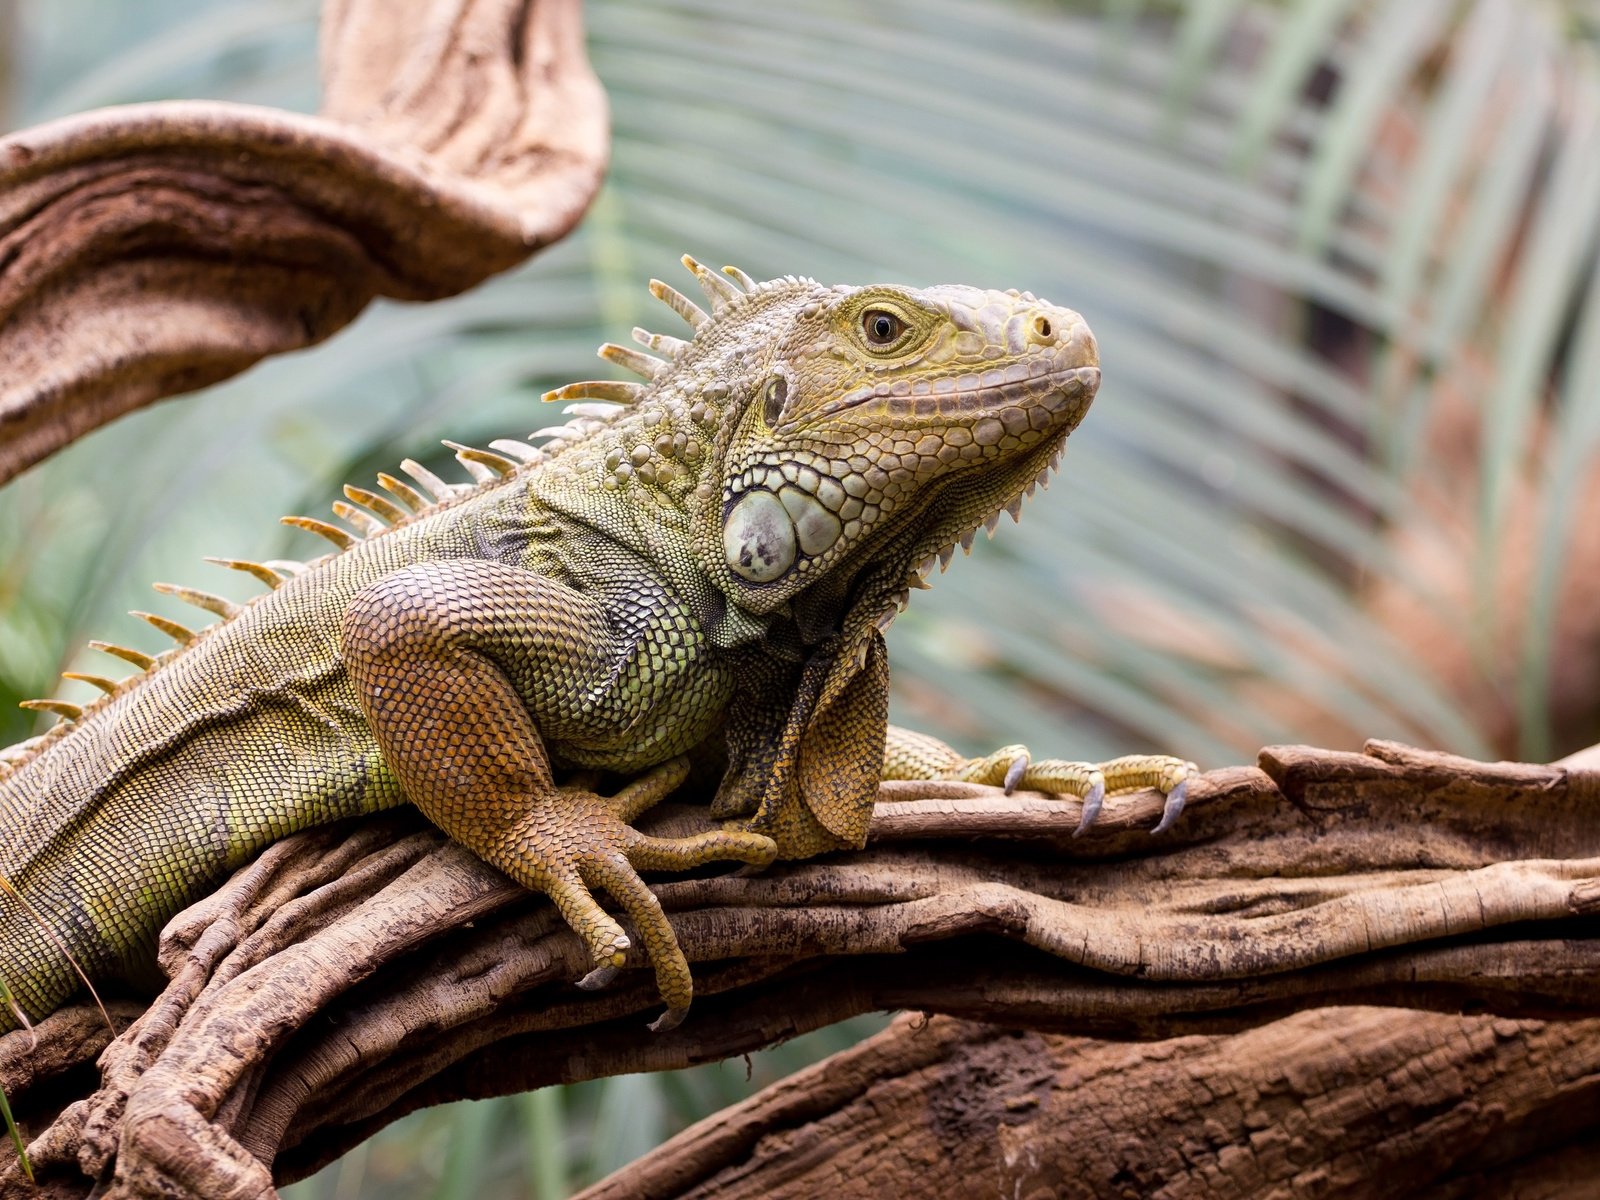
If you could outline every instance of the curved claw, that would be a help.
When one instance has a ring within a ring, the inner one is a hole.
[[[1178,819],[1183,811],[1187,796],[1188,779],[1185,779],[1176,784],[1166,795],[1163,811],[1160,821],[1151,831],[1152,836],[1166,832]]]
[[[1080,821],[1072,836],[1076,838],[1082,836],[1096,822],[1101,810],[1105,793],[1104,782],[1097,782],[1091,788],[1089,792],[1084,798]]]
[[[620,967],[608,965],[603,965],[594,968],[581,978],[577,983],[578,987],[585,990],[596,990],[604,988],[614,981],[620,973]]]
[[[1002,782],[1003,790],[1006,795],[1012,794],[1021,784],[1032,759],[1028,753],[1024,752],[1018,754],[1008,768]]]
[[[682,1023],[688,1012],[687,1007],[681,1008],[668,1008],[654,1021],[649,1024],[649,1029],[656,1033],[662,1033],[672,1030]]]

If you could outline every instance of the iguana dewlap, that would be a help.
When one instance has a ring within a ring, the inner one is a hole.
[[[831,287],[792,277],[759,284],[729,268],[731,283],[686,258],[710,301],[709,314],[658,281],[651,289],[694,328],[690,341],[633,331],[655,355],[607,345],[601,355],[647,381],[574,383],[549,398],[582,400],[542,446],[497,441],[492,451],[458,449],[477,486],[450,486],[408,462],[413,485],[381,475],[382,493],[351,487],[334,510],[358,532],[299,518],[341,548],[308,564],[223,562],[258,577],[272,590],[241,606],[189,589],[166,589],[222,618],[199,633],[151,617],[181,643],[158,659],[100,644],[145,669],[119,684],[82,675],[110,693],[85,708],[42,700],[63,722],[0,760],[0,870],[14,891],[0,896],[0,979],[29,1019],[51,1012],[80,986],[69,954],[91,979],[147,976],[161,925],[272,841],[298,829],[411,801],[450,837],[556,903],[602,969],[619,966],[630,939],[593,895],[607,890],[640,932],[674,1024],[691,1001],[691,973],[670,926],[637,872],[732,860],[758,864],[862,845],[881,777],[960,777],[1081,795],[1086,827],[1107,788],[1162,786],[1175,817],[1191,765],[1161,757],[1095,765],[1030,761],[1018,747],[970,762],[932,739],[888,728],[884,628],[933,564],[1044,481],[1100,381],[1095,341],[1079,315],[1024,294],[967,288]],[[692,758],[722,766],[714,832],[680,840],[645,836],[630,822],[683,779]],[[573,770],[609,772],[625,781],[612,796],[559,782]]]

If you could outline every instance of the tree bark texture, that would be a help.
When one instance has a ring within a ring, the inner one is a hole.
[[[735,1055],[864,1011],[905,1008],[1033,1031],[1141,1040],[1196,1036],[1197,1047],[1312,1007],[1379,1004],[1527,1019],[1600,1017],[1600,775],[1567,767],[1480,763],[1376,742],[1362,755],[1283,746],[1262,752],[1261,767],[1213,771],[1197,783],[1181,826],[1158,839],[1147,834],[1161,807],[1153,792],[1115,799],[1090,835],[1073,840],[1077,803],[961,785],[885,784],[867,850],[755,872],[662,881],[655,887],[696,969],[698,997],[683,1027],[657,1036],[644,1027],[657,1006],[649,971],[636,970],[598,994],[572,986],[587,968],[579,943],[549,908],[403,813],[288,838],[168,926],[161,955],[172,985],[113,1042],[94,1008],[75,1007],[0,1041],[0,1075],[29,1132],[47,1196],[84,1196],[93,1179],[110,1180],[107,1196],[268,1196],[417,1106],[631,1071],[673,1068]],[[1189,1076],[1154,1048],[1146,1072],[1173,1071],[1166,1090],[1152,1080],[1149,1102],[1183,1124]],[[1304,1068],[1335,1100],[1337,1035]],[[701,810],[683,807],[657,815],[658,830],[687,831]],[[1500,1127],[1501,1106],[1480,1104],[1478,1136]],[[1146,1052],[1108,1049],[1091,1074]],[[102,1086],[82,1066],[101,1050]],[[1442,1049],[1440,1069],[1463,1069]]]
[[[82,114],[0,138],[0,455],[0,483],[83,434],[139,406],[234,375],[265,356],[315,343],[347,324],[375,295],[419,301],[455,294],[520,261],[573,228],[599,186],[609,149],[605,98],[584,54],[579,0],[446,0],[398,5],[387,0],[329,0],[322,17],[324,106],[319,117],[221,102],[182,101],[127,106]]]
[[[1361,1008],[1326,1008],[1229,1036],[1187,1036],[1153,1044],[1122,1044],[918,1015],[901,1016],[887,1031],[708,1119],[580,1195],[579,1200],[733,1200],[939,1196],[951,1200],[1100,1200],[1105,1197],[1225,1200],[1249,1197],[1319,1198],[1400,1197],[1429,1200],[1500,1196],[1593,1197],[1600,1166],[1600,1021],[1551,1023]]]

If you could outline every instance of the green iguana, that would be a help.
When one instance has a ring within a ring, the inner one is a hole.
[[[681,1021],[693,992],[688,962],[639,870],[688,868],[722,859],[761,864],[863,845],[879,778],[964,778],[1081,796],[1085,829],[1107,791],[1156,785],[1168,794],[1161,830],[1178,815],[1192,764],[1160,756],[1094,764],[1031,761],[1019,746],[971,761],[931,738],[888,728],[885,627],[932,566],[1044,482],[1099,386],[1097,346],[1079,315],[1020,293],[963,288],[831,287],[791,277],[758,284],[731,267],[725,279],[686,258],[710,302],[710,314],[658,280],[650,289],[693,327],[692,341],[633,330],[655,355],[607,344],[600,355],[648,381],[572,383],[546,398],[582,401],[543,447],[508,441],[455,450],[477,485],[449,485],[408,461],[411,484],[380,474],[382,493],[349,486],[334,511],[359,533],[307,518],[285,519],[334,540],[339,550],[309,563],[217,561],[255,576],[272,590],[243,605],[182,587],[156,586],[222,618],[201,632],[138,613],[181,643],[158,657],[94,642],[143,670],[120,682],[77,674],[108,693],[83,709],[57,700],[28,702],[64,720],[0,759],[0,975],[19,1023],[52,1012],[88,977],[150,979],[157,934],[167,920],[273,841],[301,828],[411,802],[452,838],[554,903],[587,945],[599,984],[620,966],[630,939],[593,896],[607,890],[639,931],[668,1008],[657,1028]],[[630,822],[684,780],[692,760],[722,773],[711,811],[722,829],[676,840],[643,835]],[[561,782],[566,772],[599,770],[624,778],[614,796]]]

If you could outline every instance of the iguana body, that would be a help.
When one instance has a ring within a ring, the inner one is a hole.
[[[792,279],[734,287],[691,263],[714,307],[710,316],[662,284],[652,289],[697,328],[692,342],[635,332],[664,359],[610,346],[602,354],[649,377],[648,384],[575,384],[554,395],[622,402],[586,406],[545,450],[499,442],[514,458],[464,451],[480,485],[456,490],[415,469],[441,498],[431,501],[394,479],[380,478],[394,499],[347,489],[366,510],[335,506],[367,535],[307,567],[240,565],[276,586],[242,607],[188,592],[224,618],[81,712],[13,756],[0,779],[0,870],[16,894],[0,897],[0,977],[28,1018],[50,1012],[80,986],[69,956],[93,979],[147,975],[162,924],[277,837],[410,800],[454,839],[556,902],[602,967],[619,965],[628,939],[591,893],[608,890],[640,929],[674,1021],[691,997],[687,963],[636,869],[681,868],[721,859],[760,863],[861,844],[882,774],[956,774],[1075,792],[1097,806],[1101,779],[1088,764],[1027,763],[1014,750],[971,764],[930,739],[896,735],[886,752],[887,675],[881,630],[935,558],[1021,498],[1052,466],[1099,384],[1095,345],[1078,315],[1018,294],[965,289],[831,288]],[[644,837],[628,823],[683,778],[692,757],[724,769],[713,811],[725,829],[676,842]],[[1187,765],[1159,758],[1115,765],[1109,785],[1180,784]],[[558,773],[587,767],[633,780],[613,797],[558,784]]]

